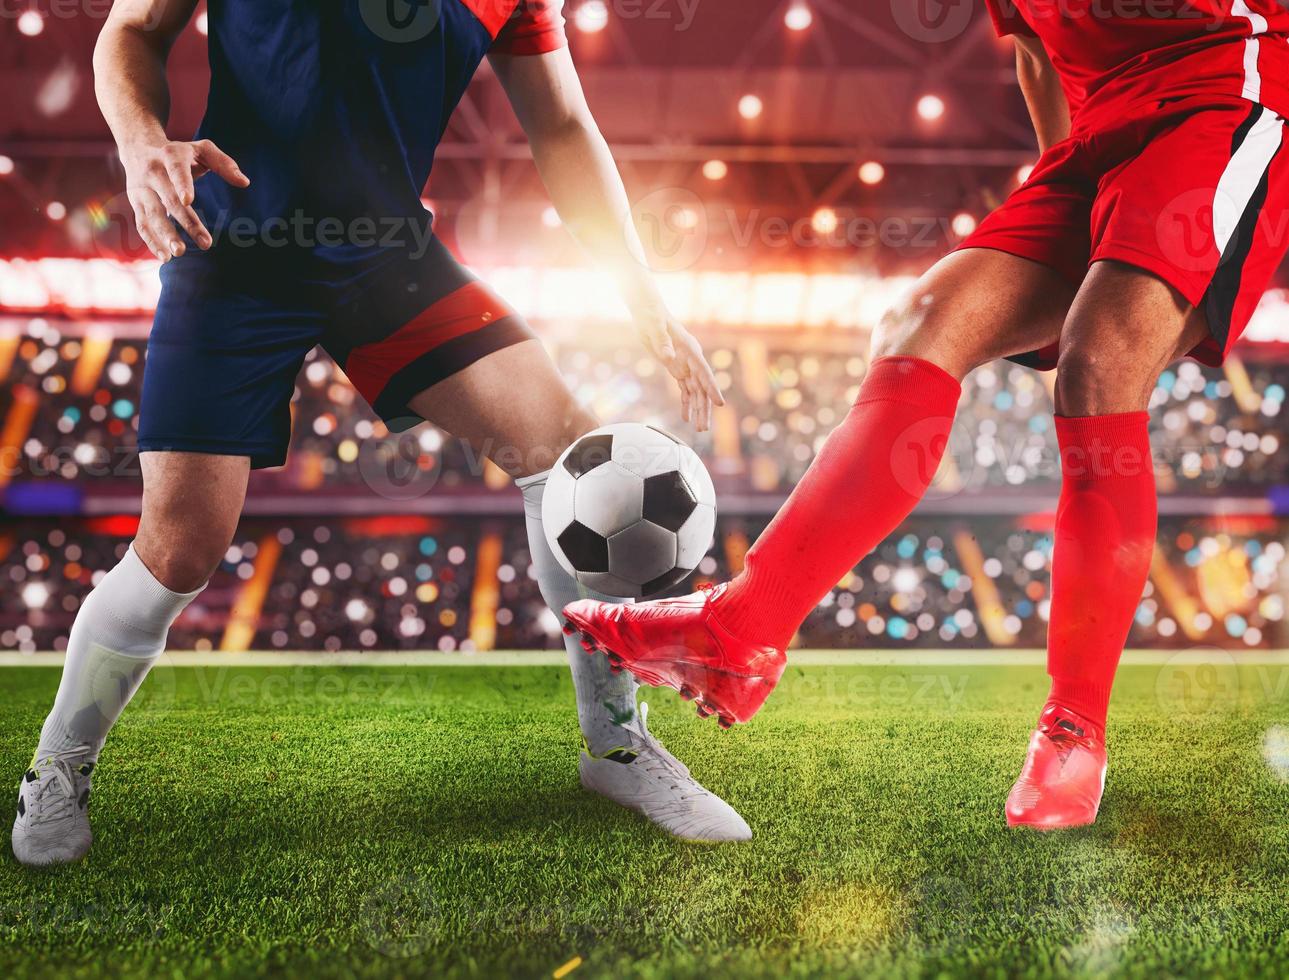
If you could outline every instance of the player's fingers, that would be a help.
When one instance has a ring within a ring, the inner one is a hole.
[[[702,411],[702,397],[694,388],[691,381],[685,382],[689,393],[690,418],[689,420],[697,432],[703,432]]]
[[[200,140],[193,144],[197,162],[207,170],[216,174],[230,184],[237,187],[248,187],[251,181],[242,171],[234,159],[225,153],[209,140]]]
[[[175,215],[187,206],[181,202],[179,195],[166,172],[163,170],[156,174],[149,180],[148,186],[168,214]]]
[[[135,209],[136,223],[141,234],[148,243],[153,252],[164,262],[175,256],[182,255],[184,251],[184,246],[174,226],[167,217],[164,206],[156,193],[150,188],[143,188],[130,197]]]
[[[200,249],[206,250],[210,248],[213,243],[212,237],[193,208],[185,207],[177,214],[171,215],[188,234]]]
[[[683,421],[687,423],[691,421],[691,394],[689,389],[684,381],[679,381],[679,386],[682,405],[681,410],[681,416]]]
[[[714,372],[696,341],[691,336],[690,340],[693,346],[690,350],[692,372],[713,404],[719,406],[724,405],[724,399]]]
[[[191,192],[185,201],[183,190],[174,183],[174,165],[166,164],[164,170],[155,170],[147,184],[161,201],[167,213],[197,244],[197,248],[209,249],[211,244],[210,234],[195,211],[187,205],[192,199]],[[188,174],[188,187],[192,188],[192,177]]]
[[[140,237],[153,256],[165,263],[170,257],[164,244],[158,240],[147,225],[146,221],[141,214],[136,213],[135,220],[136,229]]]
[[[195,197],[193,170],[195,162],[195,152],[185,144],[170,144],[174,148],[167,153],[165,164],[167,174],[181,204],[185,206],[190,205]]]
[[[211,243],[210,237],[199,217],[193,209],[182,202],[180,194],[167,179],[161,179],[153,187],[168,216],[187,232],[192,239],[203,249],[208,248]]]
[[[182,192],[169,182],[168,177],[157,180],[152,186],[167,213],[179,226],[183,228],[198,246],[203,249],[209,248],[212,243],[211,237],[196,213],[183,199]]]
[[[691,379],[691,383],[694,387],[694,393],[692,400],[696,407],[695,416],[695,427],[698,432],[705,432],[710,428],[711,405],[709,397],[697,379]]]

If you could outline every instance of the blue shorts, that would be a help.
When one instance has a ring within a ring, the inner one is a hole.
[[[139,451],[185,451],[250,457],[253,468],[277,466],[285,462],[291,431],[290,405],[297,375],[308,352],[320,344],[389,427],[396,432],[422,421],[407,404],[415,395],[495,351],[534,337],[521,317],[469,271],[435,238],[420,257],[401,250],[370,249],[329,256],[286,249],[191,249],[161,268],[162,289],[148,346],[140,413]]]

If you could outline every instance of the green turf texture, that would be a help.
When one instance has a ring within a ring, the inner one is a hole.
[[[1124,667],[1112,708],[1110,780],[1097,826],[1058,834],[1008,831],[1001,810],[1046,687],[1041,667],[790,668],[770,704],[751,724],[723,733],[667,691],[648,691],[653,729],[703,782],[738,807],[755,831],[750,844],[686,845],[579,788],[571,681],[561,668],[177,668],[156,670],[102,754],[92,808],[97,842],[86,863],[54,871],[24,870],[10,857],[6,833],[0,865],[0,976],[546,976],[579,955],[584,962],[569,976],[1115,976],[1288,974],[1289,792],[1264,744],[1288,718],[1289,667]],[[16,786],[57,683],[56,670],[0,669],[0,762]]]

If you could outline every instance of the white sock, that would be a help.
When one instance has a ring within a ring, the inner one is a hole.
[[[63,675],[53,708],[44,725],[39,744],[39,751],[63,751],[83,745],[90,746],[89,758],[95,760],[111,728],[164,649],[169,628],[178,615],[202,590],[180,595],[164,587],[145,566],[131,545],[122,561],[107,573],[86,599],[78,613],[70,633]]]
[[[605,656],[589,656],[574,635],[565,639],[576,695],[579,724],[590,750],[598,754],[630,742],[630,735],[621,728],[637,718],[636,695],[638,685],[628,672],[613,673]],[[561,619],[563,606],[580,598],[587,598],[610,602],[623,601],[588,590],[566,572],[552,553],[542,526],[542,500],[549,471],[515,481],[523,493],[530,552],[541,594],[548,605]]]

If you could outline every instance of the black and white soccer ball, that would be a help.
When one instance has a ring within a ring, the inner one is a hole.
[[[639,599],[657,594],[679,583],[695,569],[712,544],[716,514],[714,485],[703,463],[690,447],[661,429],[639,423],[618,423],[599,428],[577,439],[561,456],[548,479],[543,502],[543,523],[552,551],[565,570],[590,589],[610,596]]]

